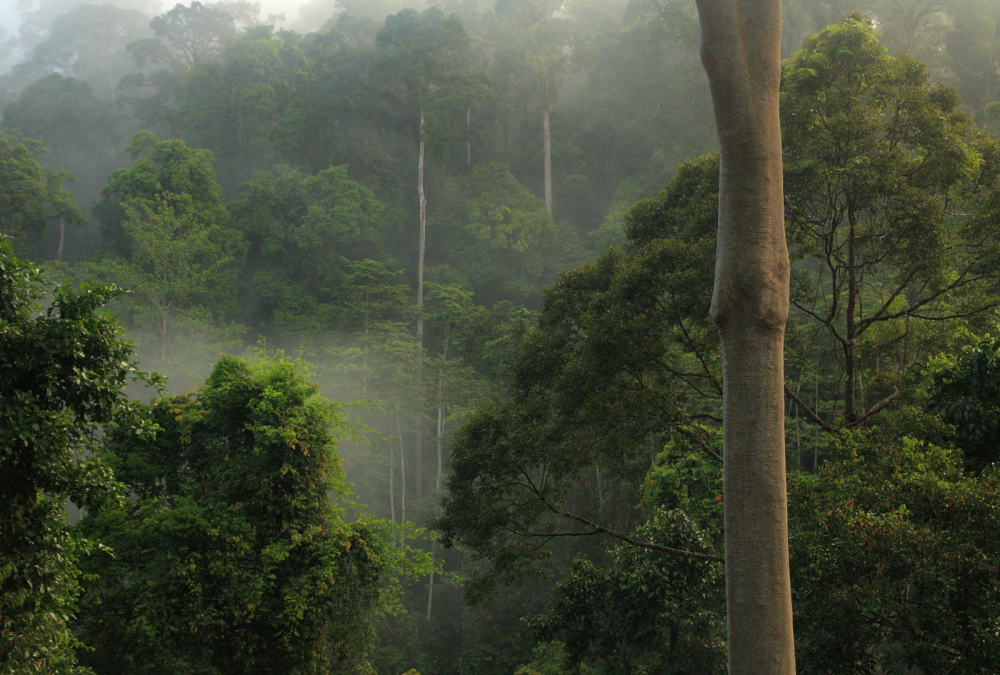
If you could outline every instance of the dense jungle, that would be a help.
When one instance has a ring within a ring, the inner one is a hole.
[[[718,331],[711,318],[720,189],[718,143],[695,3],[684,0],[324,0],[281,6],[242,0],[168,5],[156,0],[16,0],[0,56],[0,672],[112,675],[351,674],[406,675],[719,675],[728,672],[722,469],[723,367]],[[785,462],[796,663],[800,674],[990,674],[1000,672],[1000,11],[1000,0],[784,0],[780,102],[785,226],[791,265],[790,315],[785,334]]]

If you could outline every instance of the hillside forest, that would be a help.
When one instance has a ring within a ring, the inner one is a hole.
[[[249,0],[161,5],[155,0],[18,0],[19,30],[0,39],[0,430],[0,672],[93,674],[670,675],[727,673],[722,466],[723,365],[718,330],[709,316],[716,260],[721,165],[696,8],[686,0],[319,0],[275,16]],[[801,674],[1000,673],[1000,0],[785,0],[782,9],[780,110],[791,293],[785,340],[785,461],[796,663]]]

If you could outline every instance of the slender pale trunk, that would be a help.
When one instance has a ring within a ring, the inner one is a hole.
[[[801,452],[802,453],[801,441],[802,439],[801,432],[801,415],[799,407],[797,403],[794,407],[796,431],[796,453],[798,469],[801,471],[803,467]],[[796,398],[798,398],[802,385],[801,378],[795,392]]]
[[[57,254],[57,260],[62,263],[63,257],[64,246],[65,238],[65,219],[61,217],[59,219],[59,242]]]
[[[548,214],[551,218],[553,211],[552,180],[551,151],[550,106],[546,106],[543,118],[544,169],[544,179],[545,201]]]
[[[400,419],[399,414],[399,407],[397,403],[396,410],[397,432],[400,445],[401,488],[401,498],[400,502],[401,508],[401,524],[405,525],[406,521],[406,503],[405,505],[406,493],[405,462],[405,453],[403,448],[403,444]],[[402,534],[401,536],[401,544],[402,542]]]
[[[445,368],[447,363],[447,355],[449,343],[450,327],[450,322],[446,320],[442,359],[439,369],[437,400],[437,427],[436,431],[437,469],[435,484],[435,494],[439,501],[441,481],[443,469],[443,450],[442,452],[444,423],[443,412],[443,389]],[[427,620],[431,621],[431,616],[435,575],[432,567],[429,582],[427,608]],[[436,541],[432,541],[431,561],[433,565],[436,554],[437,545]]]
[[[817,351],[815,376],[814,381],[814,409],[819,416],[819,354]],[[818,465],[818,440],[814,435],[813,448],[813,472],[816,472]]]
[[[711,87],[720,148],[719,218],[716,269],[711,315],[719,329],[722,344],[724,385],[724,507],[729,675],[793,675],[795,663],[788,553],[784,433],[783,342],[789,302],[789,264],[783,224],[783,188],[779,111],[781,0],[697,0],[702,32],[701,56]]]
[[[848,294],[845,315],[846,324],[844,349],[845,363],[845,405],[844,418],[847,426],[857,421],[856,406],[856,357],[855,342],[856,324],[855,317],[858,289],[856,265],[856,216],[852,208],[848,208],[849,235],[847,244],[848,248],[847,274],[848,280]]]
[[[395,460],[394,453],[394,449],[391,434],[391,427],[390,425],[389,444],[390,453],[389,470],[389,497],[391,521],[394,523],[396,522],[395,506],[394,469]]]
[[[417,340],[418,344],[417,357],[417,409],[414,420],[415,434],[414,446],[415,450],[415,479],[418,499],[422,494],[422,417],[420,409],[423,345],[424,268],[425,247],[426,239],[426,202],[424,188],[425,130],[425,117],[422,105],[420,111],[418,174],[419,224],[418,265],[417,300],[418,309],[417,326]]]
[[[467,166],[471,167],[471,108],[467,108],[467,118],[466,122],[467,128],[466,127],[467,137]]]
[[[427,621],[431,621],[432,615],[432,608],[434,588],[434,572],[432,567],[428,590],[427,606],[426,615]],[[431,564],[433,565],[436,556],[437,544],[436,540],[432,541],[431,560]]]
[[[161,361],[165,360],[165,350],[167,338],[167,319],[165,315],[161,320]]]

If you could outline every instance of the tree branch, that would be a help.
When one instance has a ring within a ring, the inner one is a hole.
[[[649,542],[644,542],[611,530],[579,516],[559,511],[543,500],[546,506],[556,515],[579,522],[600,532],[635,546],[654,550],[675,555],[714,562],[724,563],[724,558],[715,556],[676,549]]]
[[[839,435],[839,431],[821,419],[816,412],[810,408],[794,393],[790,389],[786,384],[784,387],[785,394],[790,398],[805,412],[807,417],[827,432],[835,435]]]

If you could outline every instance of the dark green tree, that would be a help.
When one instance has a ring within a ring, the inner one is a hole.
[[[459,542],[488,564],[474,573],[466,586],[471,598],[489,597],[504,583],[543,573],[549,540],[600,532],[640,543],[628,534],[638,523],[635,494],[665,437],[676,434],[718,461],[711,430],[700,427],[699,421],[718,421],[721,392],[716,334],[707,317],[715,249],[717,159],[708,156],[685,164],[658,199],[637,203],[626,217],[628,241],[620,250],[612,249],[597,261],[566,273],[547,291],[537,330],[529,333],[513,362],[511,391],[504,400],[477,408],[456,433],[451,448],[452,471],[437,528],[448,546]]]
[[[119,150],[116,129],[116,117],[109,102],[96,98],[87,82],[53,73],[36,81],[22,91],[17,101],[6,106],[3,112],[3,127],[17,131],[22,135],[42,142],[47,152],[42,159],[53,171],[66,175],[84,175],[91,182],[96,175],[107,173],[118,157]],[[66,214],[55,218],[60,230],[56,259],[62,261],[66,237],[66,224],[83,226],[87,222],[79,215]],[[87,201],[97,185],[81,185],[81,195],[87,195]]]
[[[803,262],[793,276],[793,320],[812,337],[804,341],[814,343],[820,334],[837,355],[842,385],[838,407],[821,415],[798,396],[795,404],[828,429],[857,426],[886,408],[911,387],[928,352],[941,346],[928,337],[944,322],[966,319],[997,305],[994,291],[1000,268],[1000,238],[994,225],[1000,149],[995,138],[980,132],[962,109],[954,88],[930,83],[925,66],[907,56],[889,57],[867,20],[855,14],[813,36],[784,66],[781,104],[785,162],[785,198],[791,257]]]
[[[23,139],[14,134],[0,132],[0,212],[0,235],[13,239],[19,248],[27,249],[29,244],[43,237],[48,223],[58,221],[80,224],[85,222],[84,217],[72,195],[64,188],[64,183],[73,178],[64,172],[43,169],[37,159],[44,151],[41,143],[35,140]]]
[[[227,356],[218,363],[201,391],[156,401],[146,413],[161,429],[154,440],[126,432],[112,434],[108,442],[117,476],[131,488],[124,507],[107,508],[85,518],[80,528],[113,547],[115,556],[93,555],[88,568],[101,576],[88,584],[78,626],[84,642],[97,650],[85,659],[101,671],[129,673],[353,673],[364,666],[372,613],[379,605],[386,562],[379,526],[359,522],[348,524],[331,499],[349,494],[335,446],[349,426],[337,405],[321,398],[293,363],[279,360],[247,363]]]
[[[119,497],[118,486],[104,460],[102,434],[117,428],[141,437],[154,428],[125,397],[124,388],[141,377],[132,361],[132,348],[119,324],[99,309],[121,292],[114,287],[84,286],[77,290],[62,286],[48,287],[39,268],[14,258],[9,242],[0,242],[0,489],[0,669],[13,673],[32,672],[51,673],[72,671],[76,662],[74,649],[79,642],[69,626],[76,611],[79,592],[81,555],[94,549],[94,542],[67,527],[65,505],[69,499],[78,507],[92,509]],[[51,304],[39,305],[45,291],[51,291]]]
[[[873,674],[895,668],[940,673],[990,673],[1000,667],[1000,646],[996,629],[998,572],[995,564],[1000,513],[995,496],[999,477],[993,467],[977,475],[964,473],[962,453],[934,445],[932,440],[946,435],[940,421],[909,407],[890,412],[876,425],[842,437],[828,462],[815,474],[798,474],[789,481],[790,534],[797,656],[803,673]]]
[[[240,186],[238,198],[230,204],[234,227],[242,232],[248,246],[245,267],[247,301],[241,317],[265,330],[315,332],[335,325],[353,330],[358,324],[355,312],[362,311],[364,322],[375,320],[367,310],[352,309],[357,299],[346,300],[340,296],[352,263],[383,259],[387,254],[386,238],[397,215],[362,185],[350,179],[346,166],[329,168],[311,176],[279,164],[268,172],[260,172]]]
[[[996,442],[1000,434],[1000,340],[987,334],[977,344],[962,351],[952,365],[935,371],[928,406],[929,410],[938,413],[945,422],[953,426],[954,431],[948,435],[962,452],[966,468],[977,472],[994,465],[1000,458],[1000,445]]]

